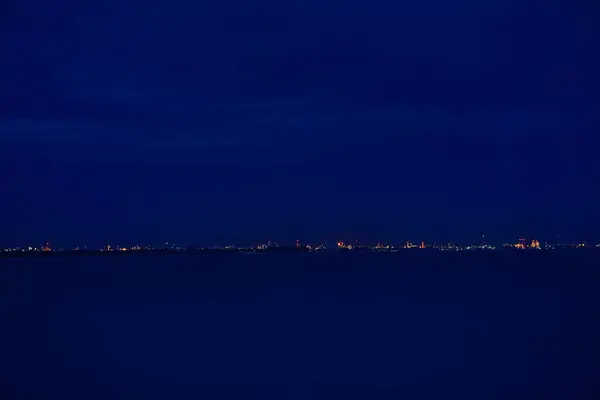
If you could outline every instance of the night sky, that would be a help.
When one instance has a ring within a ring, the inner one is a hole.
[[[152,243],[211,244],[341,240],[382,241],[478,241],[483,232],[491,243],[515,240],[522,235],[547,240],[600,241],[600,140],[594,138],[600,127],[598,6],[592,1],[555,1],[424,0],[409,2],[370,0],[207,1],[105,0],[91,4],[77,0],[10,0],[0,2],[0,246],[37,245],[47,240],[56,246]]]

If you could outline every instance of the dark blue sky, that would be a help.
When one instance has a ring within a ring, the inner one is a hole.
[[[0,7],[0,167],[2,181],[0,245],[38,244],[46,239],[57,245],[177,242],[183,244],[341,239],[381,240],[476,241],[482,232],[494,242],[516,239],[517,235],[600,241],[598,138],[600,102],[598,68],[598,8],[590,1],[546,1],[424,0],[416,2],[337,0],[252,1],[106,0],[93,5],[73,0],[11,0]]]

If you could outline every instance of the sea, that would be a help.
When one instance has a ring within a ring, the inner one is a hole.
[[[0,259],[0,399],[25,399],[475,399],[600,399],[600,255],[589,252],[420,253],[416,251],[393,253],[223,254],[135,254],[120,256],[53,257]]]

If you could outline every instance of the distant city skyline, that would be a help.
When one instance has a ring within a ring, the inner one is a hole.
[[[170,249],[207,248],[246,248],[265,249],[273,247],[307,247],[311,249],[323,248],[352,249],[358,247],[363,247],[375,249],[396,248],[431,248],[458,247],[462,249],[479,248],[502,248],[512,247],[518,249],[534,248],[575,247],[600,247],[600,243],[584,241],[574,242],[561,242],[559,236],[553,241],[546,240],[541,241],[535,237],[527,238],[521,236],[512,241],[494,242],[487,242],[485,235],[481,235],[479,242],[463,242],[445,241],[433,242],[405,240],[398,242],[386,242],[382,241],[372,242],[362,242],[358,240],[345,241],[343,240],[318,242],[307,242],[297,239],[291,243],[269,240],[262,243],[227,243],[203,245],[199,244],[165,242],[143,243],[133,241],[129,244],[124,243],[106,243],[102,245],[83,245],[66,246],[62,245],[54,246],[47,240],[38,246],[31,244],[16,246],[5,246],[0,249],[15,249],[33,251],[54,251],[58,249],[65,250],[101,250],[106,251],[156,249]]]

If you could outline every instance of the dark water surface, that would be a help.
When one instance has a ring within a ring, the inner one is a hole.
[[[600,399],[600,257],[588,254],[485,254],[440,254],[164,255],[31,259],[0,259],[0,399],[396,399],[446,398],[469,399]]]

